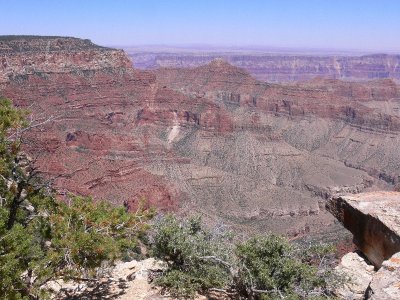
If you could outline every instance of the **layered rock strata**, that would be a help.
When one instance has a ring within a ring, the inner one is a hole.
[[[390,188],[400,180],[397,175],[400,164],[398,126],[399,115],[398,86],[391,80],[357,83],[318,80],[290,85],[272,85],[256,80],[244,70],[219,60],[198,68],[185,70],[165,69],[154,72],[134,70],[128,57],[121,50],[99,47],[86,40],[54,37],[3,37],[0,56],[5,62],[0,68],[0,95],[10,98],[19,106],[30,108],[34,118],[54,116],[52,120],[29,134],[26,148],[46,176],[53,178],[61,198],[66,191],[106,200],[133,209],[144,198],[149,204],[165,210],[176,210],[183,214],[199,214],[213,224],[223,224],[242,232],[278,232],[300,236],[332,228],[332,236],[338,236],[332,215],[325,211],[324,202],[332,193],[363,191],[367,189]]]
[[[211,53],[197,52],[167,51],[160,50],[156,51],[150,49],[146,51],[140,50],[127,49],[127,51],[132,57],[136,67],[144,69],[169,68],[192,68],[207,64],[217,58],[221,58],[238,67],[245,69],[257,79],[270,82],[287,82],[303,80],[309,80],[317,77],[331,79],[369,80],[376,79],[390,78],[400,80],[400,55],[379,54],[363,55],[323,55],[317,54],[313,55],[301,54],[265,54],[261,52],[250,52],[242,51],[241,53],[217,52]]]
[[[127,56],[120,50],[97,46],[89,40],[84,40],[75,38],[63,37],[8,36],[4,36],[0,38],[0,84],[5,82],[14,81],[23,81],[30,75],[42,76],[46,77],[53,73],[62,74],[73,73],[79,75],[92,74],[97,70],[107,70],[111,71],[117,69],[130,69],[131,62]]]

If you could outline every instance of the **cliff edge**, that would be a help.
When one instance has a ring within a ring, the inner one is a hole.
[[[400,192],[372,192],[334,197],[328,201],[327,208],[345,227],[352,232],[354,242],[361,252],[359,256],[357,253],[350,253],[344,256],[338,270],[350,277],[351,283],[343,290],[338,292],[342,297],[354,299],[400,299],[400,197]],[[376,268],[376,274],[367,266],[372,264]]]
[[[131,69],[131,61],[122,50],[98,46],[87,39],[83,39],[68,37],[19,36],[0,36],[0,84],[8,82],[16,77],[24,77],[34,74],[59,73],[80,72],[107,69]]]

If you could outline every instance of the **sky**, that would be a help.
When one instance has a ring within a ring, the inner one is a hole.
[[[163,45],[179,46],[196,45],[247,47],[251,46],[322,49],[365,50],[380,51],[400,51],[400,0],[180,0],[29,0],[0,0],[1,15],[0,20],[0,35],[43,35],[72,36],[91,39],[95,43],[106,46]]]

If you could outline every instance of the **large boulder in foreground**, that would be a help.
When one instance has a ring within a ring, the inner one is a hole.
[[[400,253],[396,253],[387,261],[383,262],[382,266],[374,276],[373,276],[367,292],[367,299],[376,300],[391,300],[400,299]]]
[[[356,252],[352,252],[343,256],[339,265],[335,269],[338,274],[348,280],[336,291],[338,298],[343,299],[361,300],[365,299],[365,293],[369,286],[374,274],[375,274],[374,267],[366,262],[363,257]]]
[[[400,192],[371,192],[369,193],[361,193],[356,195],[336,196],[329,200],[327,204],[327,209],[354,235],[354,242],[357,246],[375,267],[379,268],[383,261],[387,260],[397,252],[400,252]]]

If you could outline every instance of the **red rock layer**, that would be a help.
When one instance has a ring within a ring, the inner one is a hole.
[[[165,88],[159,88],[155,81],[155,76],[147,72],[133,70],[130,61],[122,51],[98,47],[84,40],[66,38],[36,39],[24,41],[0,42],[0,57],[1,95],[12,99],[16,105],[31,109],[34,117],[53,116],[54,120],[39,131],[30,133],[29,153],[38,158],[37,162],[43,172],[50,177],[57,177],[56,184],[61,194],[65,191],[106,199],[134,208],[140,199],[146,198],[149,205],[154,205],[162,209],[176,209],[180,196],[179,189],[161,175],[155,175],[145,169],[146,165],[157,159],[185,165],[186,160],[172,153],[165,144],[154,138],[154,130],[151,126],[170,126],[173,122],[173,115],[177,114],[178,122],[187,127],[193,126],[218,131],[229,131],[232,126],[229,116],[214,103],[201,99],[194,99]]]
[[[131,63],[121,51],[96,46],[87,41],[64,38],[35,38],[0,42],[0,57],[6,61],[1,70],[0,94],[13,99],[17,105],[31,108],[34,117],[54,116],[54,120],[30,133],[26,150],[34,157],[43,172],[53,179],[61,196],[67,191],[111,201],[134,209],[142,198],[146,198],[149,204],[167,210],[176,209],[183,213],[199,213],[213,223],[221,222],[238,228],[240,232],[255,231],[289,232],[296,236],[331,226],[333,220],[320,203],[333,192],[344,191],[352,192],[372,188],[383,180],[396,182],[395,175],[400,164],[397,145],[398,115],[394,109],[397,105],[398,87],[389,80],[364,83],[349,83],[319,80],[287,85],[272,85],[257,81],[244,71],[219,60],[196,69],[180,70],[163,69],[157,72],[138,71],[131,68]]]
[[[367,102],[382,102],[400,99],[400,88],[396,83],[389,79],[364,82],[346,82],[337,80],[319,79],[292,84],[280,85],[263,83],[256,80],[245,71],[220,60],[216,60],[207,65],[191,69],[161,69],[153,72],[157,75],[157,80],[164,85],[181,91],[203,95],[219,100],[227,104],[253,108],[263,112],[303,117],[307,115],[313,115],[324,118],[339,119],[347,122],[353,125],[360,126],[373,130],[381,130],[396,131],[400,130],[400,118],[396,111],[385,111],[369,106]]]

